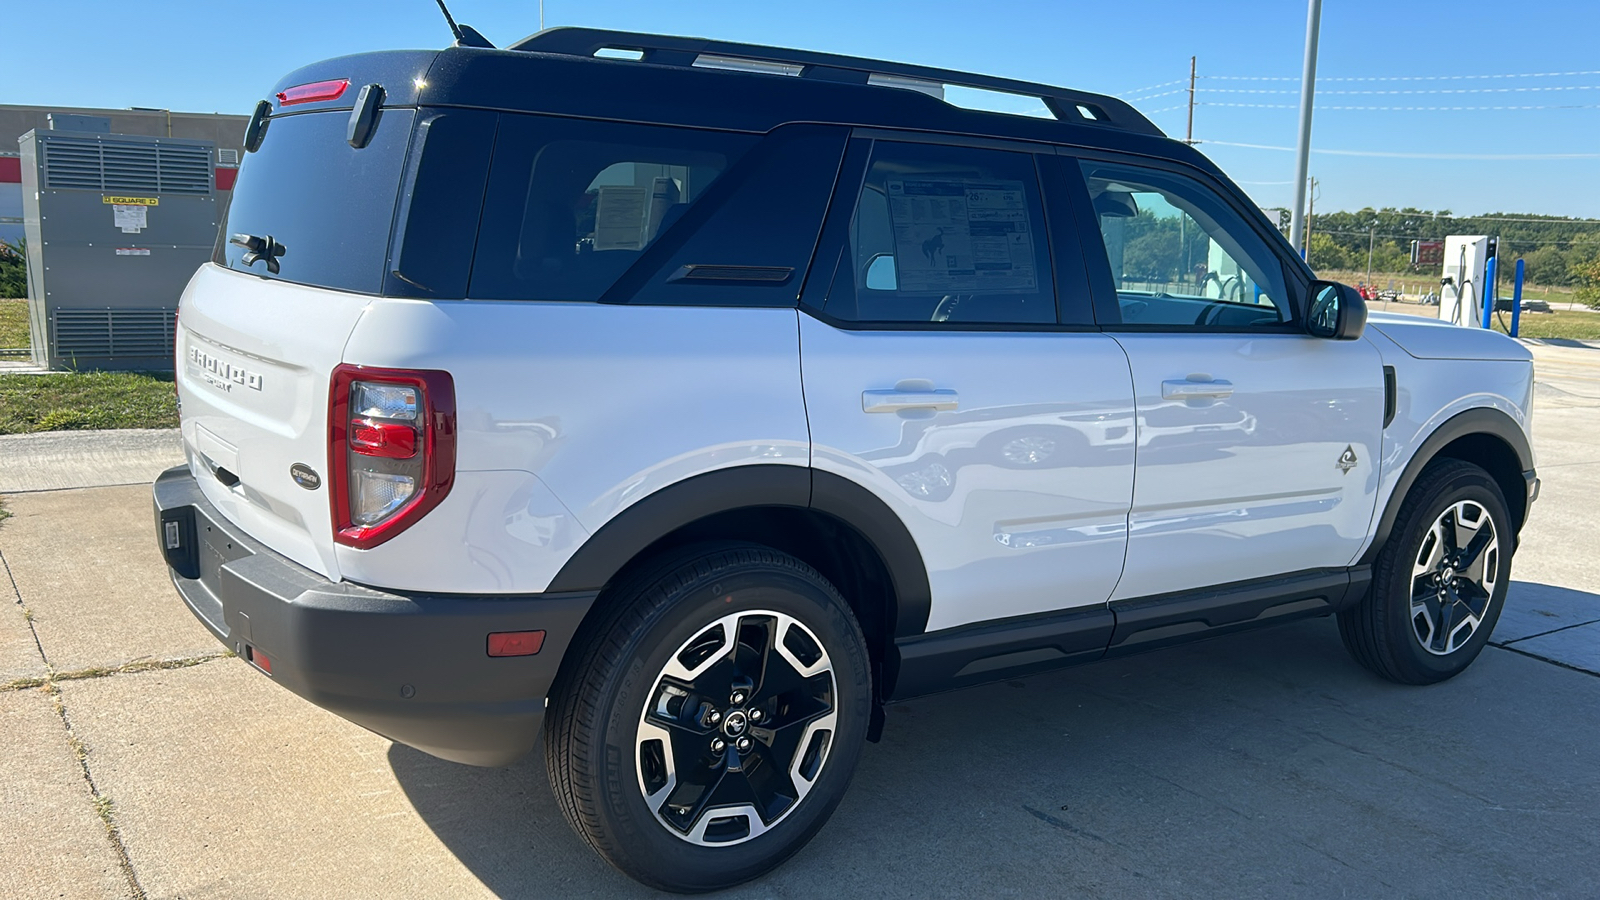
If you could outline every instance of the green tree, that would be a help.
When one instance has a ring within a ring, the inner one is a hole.
[[[16,246],[0,241],[0,298],[25,298],[27,294],[25,256],[25,241],[19,240]]]
[[[1353,268],[1350,253],[1336,241],[1334,237],[1326,233],[1313,231],[1310,235],[1308,261],[1313,270],[1319,271],[1330,270],[1347,270]],[[1363,265],[1365,260],[1363,255]]]
[[[1595,257],[1569,268],[1581,285],[1575,293],[1575,299],[1592,308],[1600,309],[1600,257]]]

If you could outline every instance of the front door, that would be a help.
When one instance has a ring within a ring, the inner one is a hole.
[[[1133,392],[1126,358],[1114,340],[1090,327],[1088,292],[1076,235],[1064,235],[1069,254],[1053,253],[1033,153],[917,142],[857,139],[850,155],[859,168],[845,178],[806,295],[800,326],[803,383],[813,447],[812,465],[870,488],[902,519],[918,545],[928,572],[932,600],[926,627],[930,631],[991,619],[1105,604],[1122,570],[1134,461]]]
[[[1136,485],[1130,517],[1127,567],[1112,600],[1128,599],[1348,564],[1364,542],[1375,507],[1384,402],[1382,366],[1378,352],[1367,340],[1335,341],[1307,335],[1295,296],[1304,289],[1262,236],[1218,192],[1196,177],[1168,169],[1085,161],[1081,165],[1110,270],[1109,284],[1095,259],[1096,288],[1116,301],[1098,305],[1121,321],[1106,325],[1127,353],[1134,379],[1137,415]]]

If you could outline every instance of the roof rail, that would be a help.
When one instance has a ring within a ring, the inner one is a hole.
[[[754,72],[764,63],[769,71],[794,73],[804,78],[845,83],[916,87],[895,81],[957,86],[1038,98],[1057,120],[1113,127],[1134,132],[1163,136],[1162,132],[1144,116],[1121,99],[1042,84],[923,66],[834,54],[705,39],[574,27],[560,27],[543,30],[509,46],[510,50],[592,57],[605,50],[636,52],[640,62],[689,68],[704,56],[711,67],[732,68],[729,63],[748,62]]]

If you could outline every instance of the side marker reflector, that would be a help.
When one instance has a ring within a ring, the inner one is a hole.
[[[264,672],[270,675],[272,671],[270,659],[263,653],[256,648],[246,645],[247,660],[259,668]]]
[[[487,652],[489,657],[509,657],[534,655],[541,651],[545,633],[542,629],[531,631],[489,633],[487,640]]]

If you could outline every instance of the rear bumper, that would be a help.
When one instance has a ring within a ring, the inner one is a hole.
[[[192,612],[224,644],[294,693],[378,734],[450,761],[489,766],[512,763],[534,747],[548,694],[564,654],[596,594],[591,592],[495,597],[397,594],[328,580],[284,558],[239,531],[211,506],[186,468],[163,472],[153,487],[158,540],[179,593]],[[487,636],[494,632],[544,630],[543,646],[535,656],[488,657]]]

